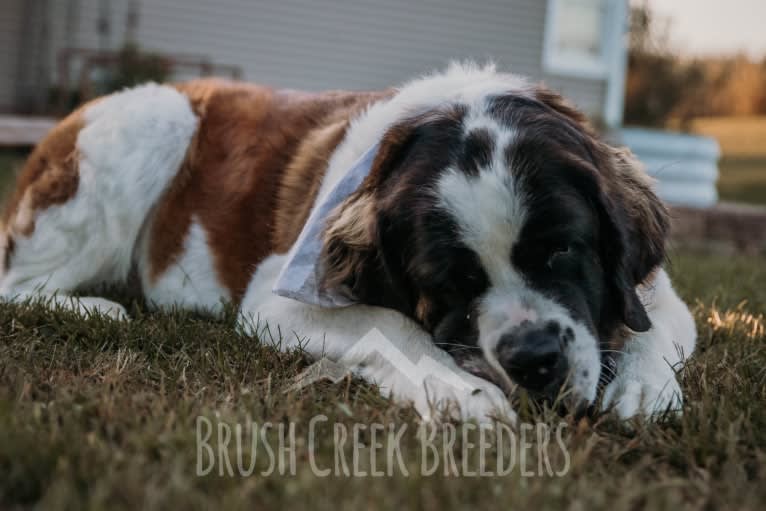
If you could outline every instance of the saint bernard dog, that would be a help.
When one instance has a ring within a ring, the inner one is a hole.
[[[29,157],[3,215],[0,230],[0,293],[6,301],[43,296],[52,304],[126,320],[123,306],[100,297],[75,296],[76,290],[137,282],[149,305],[220,313],[225,302],[237,304],[242,330],[255,339],[278,338],[279,349],[303,348],[309,355],[337,361],[399,402],[412,403],[423,416],[452,409],[459,418],[515,417],[507,395],[519,386],[538,396],[562,395],[571,409],[600,405],[624,418],[678,409],[683,401],[676,373],[695,347],[694,320],[663,269],[669,215],[652,190],[652,182],[629,151],[607,145],[587,125],[583,116],[553,91],[488,66],[459,64],[387,91],[307,93],[208,79],[173,85],[148,84],[91,101],[59,123]],[[276,294],[273,288],[311,217],[317,226],[314,291],[319,297],[341,297],[340,306]],[[417,364],[423,378],[416,383],[371,345],[356,342],[375,328],[412,362],[429,356],[430,364]],[[342,194],[324,216],[317,209],[367,153],[370,161],[356,186]],[[469,384],[457,387],[447,383],[454,374]]]

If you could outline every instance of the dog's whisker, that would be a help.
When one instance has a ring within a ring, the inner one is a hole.
[[[460,343],[438,342],[437,342],[433,344],[440,346],[453,346],[458,347],[462,349],[468,350],[472,350],[470,349],[481,351],[481,350],[482,349],[477,346],[470,346]]]
[[[612,353],[616,354],[627,355],[627,352],[619,350],[600,350],[600,353]]]

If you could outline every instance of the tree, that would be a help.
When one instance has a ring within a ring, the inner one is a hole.
[[[672,51],[669,42],[669,22],[656,18],[646,3],[631,9],[631,17],[624,119],[626,124],[632,124],[659,127],[663,127],[681,104],[698,95],[704,80],[704,71],[696,62],[685,63]]]

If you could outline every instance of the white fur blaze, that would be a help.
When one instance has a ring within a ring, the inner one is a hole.
[[[574,332],[574,341],[564,350],[570,369],[570,382],[575,398],[590,402],[596,398],[600,361],[597,341],[584,325],[574,320],[564,308],[530,287],[523,276],[511,262],[512,251],[518,241],[527,216],[527,208],[518,183],[505,160],[503,151],[515,136],[513,129],[502,127],[485,112],[483,104],[479,102],[471,106],[466,123],[466,132],[479,128],[487,130],[494,140],[492,157],[486,165],[480,168],[477,175],[469,175],[457,169],[449,169],[440,179],[436,193],[439,204],[457,223],[461,240],[477,254],[490,281],[490,290],[482,297],[479,319],[479,344],[487,361],[509,385],[513,385],[497,358],[496,349],[503,334],[518,326],[525,321],[553,321]]]
[[[175,305],[204,312],[220,312],[224,302],[231,300],[230,293],[219,281],[214,265],[213,255],[209,246],[206,233],[203,226],[194,218],[186,235],[181,253],[178,259],[153,282],[149,275],[150,264],[145,261],[139,264],[144,292],[148,301],[155,306]],[[146,250],[142,249],[142,258],[146,258]]]

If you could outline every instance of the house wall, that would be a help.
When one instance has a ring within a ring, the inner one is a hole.
[[[243,69],[245,79],[283,87],[315,90],[336,88],[373,89],[387,87],[434,69],[442,68],[452,59],[495,60],[502,69],[542,79],[565,94],[589,114],[600,118],[605,92],[604,81],[545,76],[541,66],[547,1],[539,0],[481,0],[474,2],[463,0],[267,0],[142,0],[136,40],[144,49],[172,53],[205,55],[218,64],[235,64]],[[104,40],[100,39],[97,28],[101,0],[62,0],[53,2],[51,73],[55,75],[55,54],[65,46],[116,49],[123,45],[128,0],[110,0],[111,34]],[[78,15],[75,30],[66,30],[66,10],[77,4]]]
[[[18,62],[17,58],[19,54],[21,37],[23,4],[25,0],[2,0],[2,8],[0,8],[0,111],[10,111],[15,103]]]

